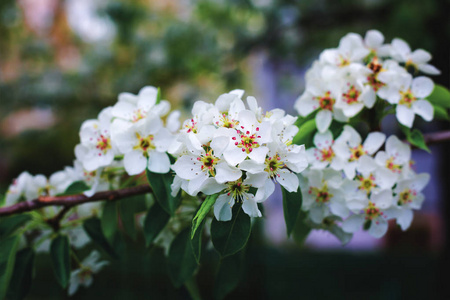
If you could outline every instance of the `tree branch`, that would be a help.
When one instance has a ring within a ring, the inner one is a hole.
[[[70,208],[77,205],[90,202],[94,202],[103,200],[112,201],[122,199],[130,196],[148,193],[153,191],[149,185],[140,185],[138,186],[110,191],[99,192],[90,197],[88,197],[82,194],[62,196],[42,196],[34,200],[21,202],[7,207],[0,208],[0,216],[6,216],[26,212],[49,206],[62,206],[67,209],[62,210],[66,211]]]
[[[425,134],[424,133],[424,138],[425,142],[427,145],[441,142],[448,141],[450,140],[450,130],[446,130],[444,131],[436,132]]]

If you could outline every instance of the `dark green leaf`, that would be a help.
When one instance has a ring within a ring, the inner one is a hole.
[[[91,239],[102,249],[112,257],[114,258],[118,258],[118,256],[116,252],[111,246],[104,235],[101,226],[101,222],[98,218],[94,217],[85,221],[83,224],[84,229]]]
[[[292,231],[292,236],[294,240],[297,244],[302,246],[307,237],[311,231],[311,227],[306,224],[305,221],[307,214],[307,213],[301,210],[300,210],[298,215],[297,220]]]
[[[114,239],[114,237],[118,229],[118,202],[113,202],[107,201],[104,206],[101,218],[101,226],[103,233],[107,240],[108,240],[111,244]]]
[[[311,119],[301,125],[297,134],[293,139],[293,143],[299,145],[305,144],[306,149],[307,148],[313,146],[313,138],[316,131],[316,126],[315,119]]]
[[[450,92],[446,87],[436,84],[432,93],[427,98],[433,105],[437,105],[446,108],[450,108]]]
[[[10,282],[7,294],[7,298],[13,300],[20,299],[24,299],[28,293],[31,287],[32,282],[33,268],[35,254],[32,248],[28,247],[17,252],[15,262],[14,270]]]
[[[121,222],[124,229],[127,234],[135,241],[137,237],[136,220],[136,214],[142,212],[146,210],[145,201],[145,195],[138,195],[124,199],[119,202],[120,216]]]
[[[430,149],[428,147],[425,142],[424,138],[422,134],[418,129],[413,129],[411,132],[410,128],[406,127],[407,126],[400,125],[401,130],[402,130],[406,137],[409,143],[410,143],[415,146],[428,152],[431,153]]]
[[[144,227],[143,229],[147,247],[149,246],[161,231],[166,225],[170,218],[170,216],[156,201],[148,211],[144,223]]]
[[[241,205],[235,203],[232,213],[233,215],[231,221],[218,221],[214,218],[211,225],[211,239],[214,246],[221,256],[222,258],[233,254],[244,248],[250,235],[251,229],[251,221],[249,216],[241,209]]]
[[[434,110],[434,118],[436,119],[445,120],[449,121],[450,119],[450,118],[446,109],[440,106],[434,105],[433,104]]]
[[[296,192],[289,193],[284,187],[280,187],[282,188],[283,202],[283,207],[285,222],[286,223],[287,235],[289,236],[291,233],[297,220],[298,215],[302,204],[302,195],[300,186]]]
[[[151,172],[147,169],[146,173],[148,181],[153,190],[153,194],[158,202],[164,210],[172,216],[173,216],[176,210],[181,202],[181,190],[175,198],[171,194],[171,185],[173,181],[173,173],[161,174]]]
[[[204,219],[208,214],[211,208],[215,203],[216,199],[218,198],[219,194],[215,194],[207,197],[200,207],[192,221],[191,239],[192,238],[193,238],[197,230]]]
[[[214,298],[218,300],[222,299],[237,287],[240,281],[242,273],[244,250],[233,255],[221,259],[219,269],[216,278],[214,288]]]
[[[6,294],[7,289],[12,275],[14,266],[17,248],[19,241],[20,240],[18,236],[12,236],[5,239],[0,242],[0,299],[4,299]]]
[[[175,287],[180,287],[187,280],[192,276],[195,271],[197,267],[197,263],[193,253],[192,248],[190,244],[190,228],[186,228],[176,236],[171,245],[169,250],[168,261],[168,265],[169,275]]]
[[[192,228],[191,231],[191,237],[190,241],[195,258],[198,264],[199,263],[200,263],[201,252],[202,248],[202,241],[203,229],[206,219],[203,219],[202,221],[197,227],[196,233],[192,237]]]
[[[77,182],[73,182],[62,194],[59,195],[71,195],[80,194],[84,192],[85,191],[90,189],[86,184],[84,181],[75,181]]]
[[[21,215],[17,215],[6,217],[4,217],[0,219],[0,241],[5,238],[9,236],[22,226],[27,222],[31,220],[31,216],[28,214],[19,214]]]
[[[69,282],[71,269],[70,262],[70,249],[69,240],[67,236],[59,235],[54,239],[53,238],[50,248],[50,254],[52,259],[52,263],[56,278],[59,284],[64,288],[66,288]]]
[[[156,103],[154,104],[159,104],[161,100],[161,91],[159,87],[158,86],[157,92]]]

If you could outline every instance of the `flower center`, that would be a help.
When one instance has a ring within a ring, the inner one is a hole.
[[[132,118],[132,122],[134,123],[146,117],[146,113],[141,110],[142,109],[138,109],[134,111]]]
[[[250,185],[245,185],[242,183],[242,179],[238,179],[237,181],[229,182],[227,183],[227,187],[225,191],[226,192],[228,196],[230,196],[237,201],[243,202],[245,196],[247,200],[248,198],[249,197],[245,195],[249,190],[250,189]]]
[[[86,282],[92,277],[92,273],[93,273],[91,269],[87,267],[83,267],[79,273],[78,274],[79,279],[80,283],[82,283]]]
[[[369,202],[368,206],[364,211],[366,216],[365,217],[366,220],[372,220],[378,217],[383,215],[383,212],[380,212],[380,209],[375,206],[375,204],[370,201]]]
[[[250,135],[250,131],[246,131],[245,134],[243,131],[237,130],[237,133],[241,135],[240,136],[241,141],[240,142],[236,141],[235,144],[238,147],[242,149],[242,151],[247,153],[248,154],[253,151],[254,148],[258,148],[260,146],[258,142],[256,140],[262,137],[255,133]],[[256,127],[256,131],[259,131],[259,127]],[[231,139],[236,140],[236,136]],[[244,129],[243,125],[242,127],[241,125],[241,129]]]
[[[375,178],[371,173],[369,176],[365,178],[360,175],[359,178],[360,182],[359,189],[367,192],[367,194],[369,194],[373,188],[377,186],[375,182]]]
[[[201,169],[203,170],[201,171],[209,172],[210,175],[214,177],[215,175],[215,165],[218,163],[219,159],[212,154],[212,150],[210,150],[204,155],[206,156],[199,157],[196,159],[202,163]]]
[[[192,119],[187,122],[188,123],[184,126],[187,130],[187,133],[194,132],[192,133],[197,133],[197,125],[198,121],[197,123],[194,119]]]
[[[227,128],[233,128],[239,124],[239,121],[235,121],[234,119],[230,119],[227,114],[223,113],[220,119],[221,120],[214,123],[218,126],[219,126]]]
[[[270,177],[274,178],[275,176],[279,176],[281,175],[277,174],[278,170],[282,168],[284,166],[284,162],[283,162],[278,154],[276,154],[276,155],[272,157],[266,158],[265,163],[266,166],[264,170],[268,173]]]
[[[136,137],[138,140],[138,141],[137,145],[132,148],[135,149],[141,149],[143,152],[144,156],[148,157],[148,151],[156,148],[154,144],[153,143],[154,136],[152,135],[148,135],[147,137],[143,137],[138,133],[136,133]]]
[[[364,150],[361,144],[356,147],[352,148],[350,148],[350,151],[351,153],[349,161],[355,161],[359,159],[362,156],[368,153],[365,151]]]
[[[333,111],[333,106],[335,102],[335,99],[330,96],[331,92],[329,91],[327,91],[324,96],[320,97],[316,97],[319,102],[320,107],[321,109]]]
[[[360,94],[360,91],[359,91],[352,85],[348,91],[342,95],[343,97],[344,102],[345,102],[348,104],[352,104],[358,102],[358,98]]]
[[[386,84],[380,82],[377,78],[378,74],[383,70],[382,66],[379,62],[377,57],[374,57],[371,62],[367,65],[369,69],[371,69],[373,73],[368,76],[367,79],[370,86],[372,86],[373,90],[376,92],[382,87]]]
[[[102,152],[102,153],[99,153],[99,156],[103,155],[101,154],[106,154],[108,150],[109,150],[112,148],[110,138],[103,135],[100,135],[97,139],[97,143],[96,148]]]
[[[326,182],[321,189],[314,187],[310,187],[308,193],[313,195],[315,197],[315,201],[318,203],[326,203],[330,201],[330,199],[334,196],[328,191],[328,187]]]
[[[400,92],[401,96],[401,100],[400,98],[399,104],[404,105],[408,106],[406,107],[411,107],[412,103],[414,103],[417,99],[412,93],[410,89],[409,89],[405,92]]]
[[[324,148],[319,151],[320,155],[317,155],[316,158],[317,158],[321,161],[325,161],[332,162],[332,161],[335,156],[335,154],[331,146],[327,148]]]
[[[406,189],[400,193],[399,196],[398,205],[404,205],[412,202],[415,197],[417,194],[416,190]]]
[[[390,157],[386,162],[386,167],[392,171],[393,172],[397,173],[401,173],[402,166],[394,163],[394,157]]]
[[[350,63],[349,59],[341,55],[339,55],[339,64],[338,62],[339,67],[342,67],[350,65]]]

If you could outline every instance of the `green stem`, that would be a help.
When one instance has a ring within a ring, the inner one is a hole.
[[[185,286],[190,295],[193,300],[201,300],[201,298],[199,290],[195,279],[197,278],[194,276],[193,276],[185,282]]]

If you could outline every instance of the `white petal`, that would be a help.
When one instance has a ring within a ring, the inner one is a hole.
[[[227,221],[231,220],[232,216],[232,207],[234,204],[234,200],[230,197],[225,194],[221,194],[217,199],[214,205],[214,214],[217,220],[222,221]]]
[[[249,194],[246,194],[250,197],[244,199],[242,206],[243,211],[248,215],[251,217],[261,217],[262,215],[258,208],[257,203],[254,199],[253,195]]]
[[[129,152],[124,155],[124,161],[123,159],[125,169],[129,175],[135,175],[139,174],[145,170],[147,166],[147,158],[145,158],[142,152],[137,150],[136,150]]]
[[[426,100],[418,100],[412,104],[412,108],[414,112],[418,115],[419,115],[426,121],[430,121],[433,119],[434,113],[434,109],[432,105]]]
[[[253,151],[248,154],[248,157],[255,161],[256,162],[261,164],[264,163],[266,156],[266,155],[268,152],[268,148],[264,146],[256,148],[253,148]]]
[[[410,225],[413,219],[413,211],[410,209],[402,209],[400,213],[397,218],[397,225],[398,223],[401,227],[403,231],[409,228]]]
[[[430,59],[431,61],[431,54],[428,52],[422,49],[418,49],[411,53],[410,57],[413,62],[417,64],[422,64],[428,62]]]
[[[364,217],[361,215],[353,215],[348,218],[342,223],[342,228],[345,232],[352,233],[353,233],[359,230],[362,226],[364,222]]]
[[[386,137],[384,133],[378,132],[371,132],[367,137],[363,145],[364,150],[368,152],[368,154],[372,155],[373,154],[382,146],[384,142]]]
[[[252,160],[245,160],[239,164],[239,168],[243,170],[253,174],[258,173],[264,172],[265,165],[263,164],[257,163],[256,161]]]
[[[247,156],[247,153],[240,148],[236,147],[232,147],[231,149],[226,150],[223,154],[223,155],[226,160],[230,165],[235,166],[244,161]]]
[[[409,128],[411,128],[414,121],[415,115],[414,111],[404,105],[397,105],[396,108],[396,116],[398,121],[403,125]]]
[[[179,158],[178,158],[174,165],[173,164],[172,168],[180,178],[187,180],[188,180],[192,179],[196,177],[198,173],[202,172],[201,169],[201,162],[198,162],[195,156],[185,155]]]
[[[316,122],[317,130],[318,128],[319,132],[325,132],[329,127],[332,121],[332,112],[328,110],[320,110],[317,114],[315,118]]]
[[[372,202],[377,206],[382,209],[386,209],[390,207],[393,203],[392,191],[390,190],[381,190],[383,191],[376,192],[372,192],[371,199]]]
[[[416,77],[412,82],[411,88],[411,92],[418,98],[424,98],[430,95],[432,92],[434,88],[434,83],[430,78],[423,76],[419,76],[421,77]]]
[[[377,220],[372,220],[372,222],[368,232],[369,232],[369,234],[376,238],[380,238],[386,234],[388,228],[388,224],[386,220],[379,218],[375,219]]]
[[[333,214],[338,216],[342,218],[346,218],[348,216],[349,212],[349,210],[345,204],[345,203],[337,201],[333,201],[331,202],[330,203],[330,209]]]
[[[418,65],[419,70],[423,72],[424,73],[432,75],[440,75],[441,73],[441,71],[434,66],[429,64]]]
[[[215,194],[220,192],[227,187],[225,186],[227,185],[217,183],[217,181],[213,178],[207,178],[204,183],[201,189],[201,190],[204,194],[209,195]]]
[[[170,171],[170,160],[166,152],[151,151],[149,154],[148,169],[153,172],[156,173],[164,174]]]
[[[280,170],[278,173],[279,177],[276,178],[279,183],[290,193],[295,192],[298,190],[299,181],[297,176],[287,170]]]
[[[216,166],[216,173],[215,177],[218,183],[224,183],[228,181],[234,181],[238,179],[242,176],[242,171],[237,168],[229,166],[225,161],[220,161]]]
[[[328,130],[322,133],[319,132],[314,135],[314,144],[317,148],[321,149],[330,147],[333,143],[333,138],[332,133]]]
[[[366,33],[364,41],[366,45],[370,48],[377,48],[382,45],[384,41],[384,37],[382,33],[377,30],[370,30]]]

